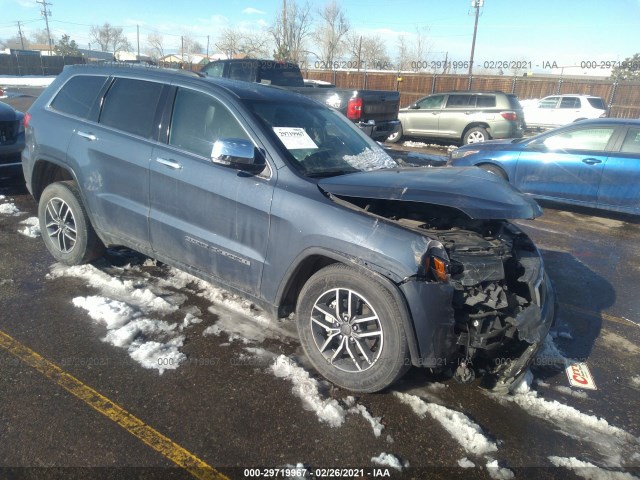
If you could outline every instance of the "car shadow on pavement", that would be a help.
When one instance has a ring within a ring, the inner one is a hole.
[[[0,195],[10,196],[17,195],[23,195],[29,193],[26,187],[25,183],[24,178],[0,178]]]
[[[637,225],[640,225],[640,216],[598,209],[587,207],[562,204],[557,203],[547,200],[536,199],[536,202],[542,207],[560,211],[564,211],[581,215],[599,217],[611,220],[619,221]]]
[[[575,359],[588,360],[602,328],[602,314],[615,303],[616,295],[614,287],[604,278],[573,255],[565,251],[541,249],[545,264],[545,268],[555,288],[557,299],[556,321],[552,331],[557,345],[566,356]]]

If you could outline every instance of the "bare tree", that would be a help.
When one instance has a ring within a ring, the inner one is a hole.
[[[198,41],[194,39],[190,36],[187,35],[182,37],[183,59],[189,63],[193,63],[193,59],[196,54],[203,54],[204,48]]]
[[[268,33],[264,32],[249,32],[227,28],[221,32],[215,44],[216,48],[226,55],[229,59],[237,55],[243,55],[249,58],[261,58],[269,56],[269,40]]]
[[[243,32],[231,28],[227,28],[222,30],[215,44],[216,48],[226,55],[228,58],[232,58],[236,55],[242,52]]]
[[[12,49],[22,49],[24,44],[25,49],[29,48],[30,43],[24,34],[21,40],[20,34],[17,34],[4,40],[0,40],[0,47]]]
[[[421,27],[416,27],[416,33],[414,37],[414,46],[412,54],[413,58],[414,65],[428,65],[428,57],[431,52],[432,46],[431,42],[427,38],[424,31],[419,28]]]
[[[320,53],[318,55],[322,62],[329,65],[333,64],[334,60],[344,52],[346,46],[345,41],[346,36],[350,28],[350,25],[344,10],[336,3],[336,0],[329,0],[319,12],[320,23],[313,35],[316,41]]]
[[[398,37],[398,42],[397,44],[398,50],[397,67],[399,71],[405,71],[411,69],[411,60],[408,46],[406,36],[402,35]]]
[[[123,33],[123,29],[119,27],[113,27],[108,22],[101,26],[93,25],[90,30],[90,35],[92,42],[98,43],[102,51],[107,52],[112,52],[114,55],[121,51],[130,51],[132,47],[129,41]]]
[[[386,45],[380,37],[376,36],[368,36],[354,33],[347,36],[347,47],[351,60],[357,62],[363,68],[371,70],[389,69],[391,65],[390,59],[386,51]]]
[[[45,45],[49,45],[49,39],[47,31],[43,29],[39,29],[31,33],[32,44]],[[55,39],[52,35],[51,39],[52,45],[56,43]]]
[[[307,3],[303,6],[299,6],[295,0],[292,0],[287,3],[286,11],[281,12],[269,30],[274,39],[275,45],[274,58],[277,60],[290,61],[298,63],[306,57],[304,46],[307,39],[311,34],[311,25],[312,21],[311,10],[311,5]]]
[[[147,35],[147,46],[148,44],[147,52],[150,56],[155,59],[159,59],[165,56],[164,51],[164,40],[162,35],[156,32]]]

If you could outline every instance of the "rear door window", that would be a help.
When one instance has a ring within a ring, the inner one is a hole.
[[[151,137],[153,133],[154,120],[163,85],[159,83],[133,79],[117,78],[107,93],[100,118],[100,123],[129,133],[147,138]]]
[[[247,61],[242,61],[238,62],[231,62],[229,65],[229,78],[232,79],[242,81],[249,82],[253,81],[252,75],[253,69],[253,62]]]
[[[472,95],[449,95],[446,105],[446,108],[462,108],[467,107],[471,105],[474,98]]]
[[[481,108],[491,108],[496,107],[496,99],[495,95],[480,95],[476,96],[476,107]]]
[[[559,108],[564,109],[574,109],[581,108],[581,103],[579,98],[575,97],[563,97],[561,100]]]
[[[223,76],[224,68],[224,63],[220,62],[218,63],[214,63],[204,68],[203,71],[206,75],[213,77],[221,77]]]
[[[62,88],[50,104],[51,108],[57,111],[85,119],[89,116],[91,109],[107,79],[107,76],[83,75],[79,75],[71,78]]]

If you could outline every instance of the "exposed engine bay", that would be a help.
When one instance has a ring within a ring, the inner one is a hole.
[[[446,263],[446,281],[454,287],[453,304],[460,367],[456,373],[461,381],[472,381],[475,377],[474,369],[481,368],[497,376],[512,364],[514,359],[519,359],[528,348],[541,342],[547,334],[548,328],[541,319],[541,309],[545,300],[544,271],[541,257],[535,246],[526,234],[506,220],[474,220],[455,208],[396,200],[364,199],[348,198],[349,202],[374,215],[386,218],[438,241],[446,253],[442,261]],[[443,281],[426,268],[423,274],[427,281]]]

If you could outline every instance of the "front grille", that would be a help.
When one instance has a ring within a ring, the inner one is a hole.
[[[0,124],[0,145],[10,145],[15,143],[19,127],[19,121],[2,121]]]

